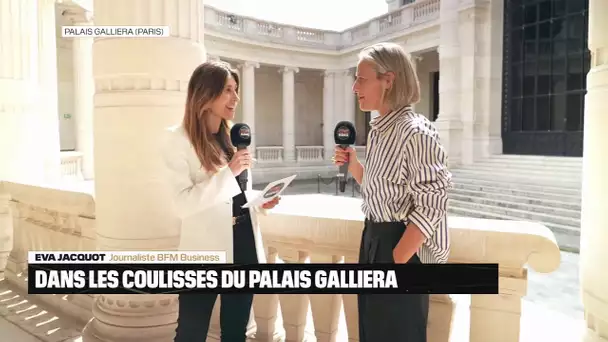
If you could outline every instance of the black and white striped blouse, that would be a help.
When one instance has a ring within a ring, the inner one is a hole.
[[[407,106],[370,120],[371,130],[368,138],[365,167],[361,188],[363,202],[362,209],[368,219],[374,222],[411,222],[418,226],[427,239],[417,253],[422,263],[446,263],[450,246],[450,239],[447,223],[447,208],[448,198],[447,190],[452,187],[451,174],[447,168],[447,156],[439,141],[439,135],[433,124],[425,117],[415,113]]]

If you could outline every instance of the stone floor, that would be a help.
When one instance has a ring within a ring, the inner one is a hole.
[[[81,342],[80,329],[67,319],[58,317],[32,301],[22,294],[14,290],[14,286],[9,286],[3,279],[2,273],[0,273],[0,342]]]

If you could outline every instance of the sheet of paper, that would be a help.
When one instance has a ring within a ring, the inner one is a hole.
[[[255,198],[248,200],[250,201],[241,207],[248,208],[263,204],[270,201],[281,194],[296,177],[298,175],[293,175],[270,183],[269,183],[264,190],[262,190]]]

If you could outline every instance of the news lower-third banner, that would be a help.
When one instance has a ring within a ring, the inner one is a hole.
[[[497,294],[499,286],[499,264],[284,264],[233,265],[225,263],[224,255],[213,252],[198,253],[198,258],[179,257],[180,252],[163,253],[162,261],[149,256],[150,252],[110,252],[133,256],[112,261],[104,253],[78,252],[30,252],[28,268],[28,294],[158,294],[201,293],[308,294]],[[165,258],[172,253],[178,256]]]

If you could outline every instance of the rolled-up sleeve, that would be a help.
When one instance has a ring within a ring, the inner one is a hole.
[[[405,146],[406,160],[406,167],[408,175],[408,186],[412,196],[413,206],[408,216],[408,220],[416,225],[427,239],[432,237],[439,223],[447,214],[448,191],[452,186],[451,174],[447,167],[447,155],[436,137],[429,133],[416,133],[408,139]]]

